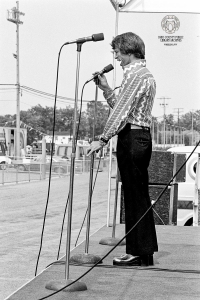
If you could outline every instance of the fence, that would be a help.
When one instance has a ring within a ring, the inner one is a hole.
[[[171,147],[184,145],[191,144],[191,145],[195,144],[196,140],[194,140],[194,138],[190,141],[188,137],[187,138],[185,137],[189,134],[188,133],[183,127],[172,125],[152,121],[152,125],[151,130],[152,135],[153,147],[154,149],[159,148],[169,148]]]
[[[0,172],[0,185],[15,183],[24,182],[28,182],[36,180],[44,180],[49,177],[50,169],[50,162],[44,163],[39,162],[35,161],[28,162],[30,163],[25,163],[17,161],[11,164],[12,165],[5,164],[1,167]],[[60,178],[58,177],[68,176],[70,173],[70,161],[56,162],[52,161],[51,177],[55,177]],[[89,172],[90,168],[91,160],[75,160],[75,166],[74,170],[75,174],[81,174],[85,172]],[[95,158],[94,163],[94,169],[93,167],[94,172],[98,170],[100,172],[108,170],[109,162],[109,158],[105,158],[100,160]]]

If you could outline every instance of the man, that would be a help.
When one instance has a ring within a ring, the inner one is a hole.
[[[115,37],[111,44],[115,54],[115,59],[119,61],[124,73],[123,80],[118,95],[111,89],[104,75],[98,77],[99,82],[98,87],[102,90],[104,96],[112,110],[99,141],[92,142],[88,155],[95,151],[99,150],[108,143],[109,139],[118,134],[117,151],[117,160],[124,192],[125,212],[125,221],[126,233],[130,232],[126,238],[126,254],[114,259],[112,264],[119,265],[153,265],[153,253],[158,250],[155,227],[152,210],[151,210],[140,220],[151,204],[148,189],[148,168],[152,151],[152,143],[150,131],[151,119],[151,112],[156,91],[156,84],[152,75],[146,67],[145,54],[145,45],[141,38],[132,32],[128,32]],[[139,220],[141,221],[131,230]]]

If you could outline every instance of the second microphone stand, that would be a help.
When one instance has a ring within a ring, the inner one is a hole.
[[[96,262],[102,263],[101,257],[97,255],[91,254],[89,254],[89,242],[90,228],[91,212],[91,208],[93,189],[93,178],[94,162],[95,154],[94,152],[91,154],[90,167],[89,190],[88,199],[87,218],[86,236],[85,247],[85,253],[83,254],[76,254],[70,258],[70,262],[75,263],[89,264],[93,264],[98,263]],[[98,82],[96,81],[95,95],[94,108],[94,115],[93,130],[92,141],[94,141],[95,137],[95,129],[97,110],[98,88]]]

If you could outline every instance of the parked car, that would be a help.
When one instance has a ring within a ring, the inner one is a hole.
[[[21,161],[16,162],[18,163],[14,163],[16,168],[20,171],[38,171],[42,170],[43,163],[42,158],[41,156],[38,156],[31,159],[24,159]],[[69,172],[69,165],[67,161],[60,158],[57,158],[53,157],[52,160],[52,172],[61,173],[61,174]],[[46,171],[49,171],[50,169],[50,165],[51,157],[46,157],[46,161],[45,165],[46,167]]]
[[[5,144],[3,141],[0,141],[0,168],[1,170],[5,170],[8,165],[11,165],[11,159],[6,155],[6,151]]]
[[[9,157],[5,156],[0,156],[0,168],[1,170],[5,170],[7,166],[11,166],[11,159]]]

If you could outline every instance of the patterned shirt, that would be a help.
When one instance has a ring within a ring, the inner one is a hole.
[[[112,110],[100,139],[107,141],[113,136],[117,134],[124,128],[127,123],[134,124],[140,126],[150,127],[151,123],[151,113],[154,99],[156,91],[156,84],[154,79],[152,75],[146,67],[146,61],[142,59],[139,59],[125,66],[123,72],[124,72],[123,77],[122,83],[118,95],[115,95],[114,91],[110,89],[110,90],[103,93],[104,96]]]

